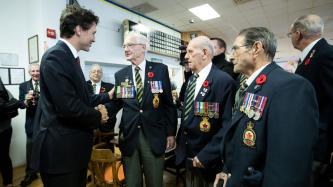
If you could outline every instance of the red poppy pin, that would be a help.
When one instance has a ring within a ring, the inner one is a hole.
[[[100,88],[100,93],[104,93],[105,92],[105,88],[103,87]]]
[[[308,58],[304,61],[304,65],[306,65],[310,64],[311,60],[311,59],[313,56],[315,52],[315,50],[312,50],[311,54],[310,54],[309,58]]]
[[[149,78],[153,78],[154,77],[154,73],[152,72],[148,72],[148,76]]]
[[[266,75],[262,74],[260,76],[256,78],[256,84],[259,85],[263,85],[266,81],[267,79]]]
[[[205,80],[202,85],[204,87],[208,87],[209,85],[209,81]]]

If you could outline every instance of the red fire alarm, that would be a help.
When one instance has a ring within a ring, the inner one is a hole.
[[[56,39],[56,30],[47,28],[47,37],[51,38]]]

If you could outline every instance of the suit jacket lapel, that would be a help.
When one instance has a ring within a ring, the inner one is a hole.
[[[281,68],[274,62],[272,62],[266,67],[260,73],[254,80],[245,92],[254,93],[254,94],[260,91],[262,87],[261,85],[257,85],[256,82],[256,78],[262,74],[266,75],[267,77],[267,79],[269,79],[268,74],[273,70],[277,68]],[[240,119],[245,116],[241,111],[237,110],[232,119],[232,121],[231,125],[228,126],[226,130],[226,133],[228,133],[231,128],[236,124],[237,124]]]
[[[145,74],[144,77],[145,77],[144,80],[144,84],[143,93],[142,104],[145,103],[150,91],[150,81],[154,78],[149,78],[148,76],[148,72],[153,72],[154,70],[154,68],[151,62],[146,60]],[[155,75],[157,74],[155,73],[154,73]]]
[[[212,67],[205,81],[208,81],[208,86],[201,85],[201,88],[200,88],[198,93],[195,99],[195,103],[196,101],[199,102],[204,101],[211,89],[211,86],[213,81],[213,77],[216,71],[216,69],[215,65],[212,65]]]

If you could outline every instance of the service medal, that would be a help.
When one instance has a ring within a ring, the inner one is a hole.
[[[247,115],[249,118],[253,118],[255,114],[254,110],[252,109],[250,109],[247,114]]]
[[[261,115],[259,111],[256,111],[253,118],[255,120],[259,120],[261,116]]]
[[[254,147],[255,146],[256,136],[254,129],[253,131],[254,123],[251,121],[250,120],[247,124],[247,128],[244,130],[243,135],[243,143],[248,146],[250,147]]]
[[[155,109],[157,109],[159,105],[159,99],[158,94],[154,94],[153,105]]]
[[[200,130],[203,132],[209,132],[211,127],[211,125],[209,121],[207,120],[210,118],[204,117],[203,116],[203,121],[200,122]]]

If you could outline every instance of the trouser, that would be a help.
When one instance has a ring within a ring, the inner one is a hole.
[[[164,154],[161,156],[156,156],[152,151],[149,144],[141,129],[140,131],[139,140],[137,149],[135,150],[133,155],[124,157],[125,174],[126,186],[129,187],[142,187],[142,168],[145,178],[145,183],[147,187],[162,187],[163,183],[164,158]]]
[[[0,171],[3,179],[3,183],[5,186],[9,184],[12,184],[13,176],[13,170],[12,163],[11,159],[9,155],[9,150],[11,142],[12,132],[12,127],[9,128],[4,130],[5,131],[0,132]]]
[[[41,172],[41,176],[44,187],[86,187],[87,172],[87,168],[68,173],[54,174],[45,173]]]

